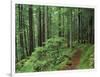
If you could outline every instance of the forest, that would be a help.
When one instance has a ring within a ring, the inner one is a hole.
[[[71,70],[84,69],[93,69],[94,67],[94,22],[94,9],[92,8],[85,8],[75,7],[55,6],[36,5],[20,4],[16,4],[15,7],[15,70],[17,73],[32,72],[51,71]]]

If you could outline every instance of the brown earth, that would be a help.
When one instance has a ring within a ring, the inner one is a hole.
[[[71,58],[71,62],[70,63],[65,65],[62,70],[68,70],[77,69],[78,64],[79,66],[80,60],[80,59],[82,51],[79,47],[75,52]]]

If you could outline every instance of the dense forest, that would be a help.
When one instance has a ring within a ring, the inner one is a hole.
[[[33,5],[21,4],[16,4],[15,10],[16,12],[16,32],[15,41],[16,49],[15,57],[16,55],[15,61],[16,67],[15,71],[20,73],[25,72],[32,72],[47,71],[64,70],[83,69],[89,69],[94,68],[94,9],[92,8],[81,8],[54,6]]]

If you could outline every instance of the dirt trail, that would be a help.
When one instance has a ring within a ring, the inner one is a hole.
[[[73,69],[77,69],[78,64],[79,66],[80,60],[80,59],[82,51],[79,47],[73,55],[71,59],[71,63],[66,65],[66,69],[69,70]]]

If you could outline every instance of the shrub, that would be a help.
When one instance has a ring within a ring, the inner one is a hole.
[[[31,72],[35,71],[33,72],[44,71],[52,71],[56,70],[67,69],[66,66],[66,64],[70,63],[72,61],[67,57],[65,56],[67,56],[71,57],[76,50],[77,48],[81,48],[84,52],[82,52],[82,53],[79,66],[77,67],[80,68],[93,68],[94,66],[94,57],[93,52],[94,46],[90,45],[91,44],[86,44],[76,45],[76,41],[75,43],[75,47],[73,48],[67,48],[67,46],[65,45],[67,45],[63,37],[55,37],[48,39],[44,44],[44,46],[35,48],[34,52],[32,54],[28,59],[24,59],[17,63],[16,66],[17,72]]]

